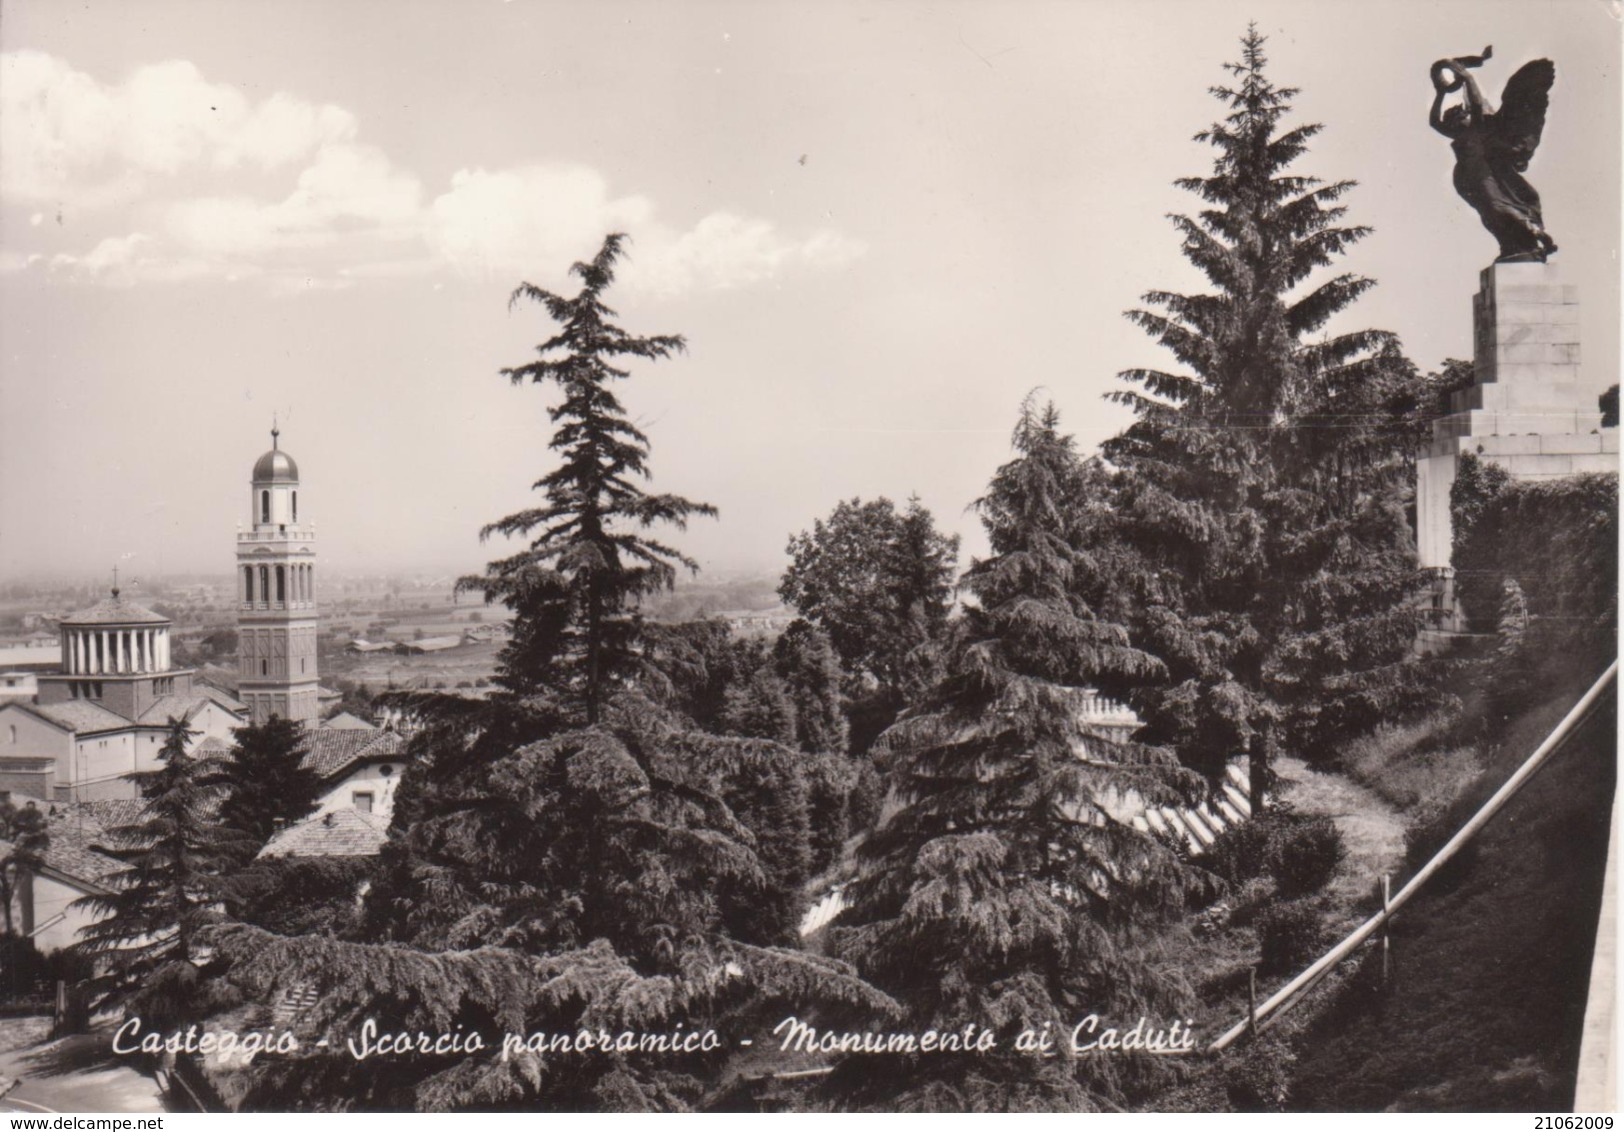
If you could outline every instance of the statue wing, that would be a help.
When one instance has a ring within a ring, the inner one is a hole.
[[[1505,87],[1499,111],[1493,116],[1493,136],[1495,147],[1507,156],[1519,172],[1525,170],[1540,141],[1549,103],[1549,94],[1555,79],[1555,65],[1548,59],[1539,59],[1527,63],[1512,76]]]

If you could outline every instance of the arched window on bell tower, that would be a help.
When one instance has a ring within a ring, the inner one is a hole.
[[[291,492],[291,520],[294,524],[298,524],[298,500],[297,489]]]
[[[251,605],[255,600],[254,569],[251,565],[244,568],[245,582],[245,593],[244,600]]]
[[[268,524],[271,520],[270,517],[271,507],[270,500],[271,496],[269,490],[262,490],[260,494],[260,522]]]
[[[282,565],[277,565],[275,569],[276,573],[276,601],[280,603],[286,603],[286,567]]]

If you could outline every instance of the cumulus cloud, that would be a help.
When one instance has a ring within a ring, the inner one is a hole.
[[[303,161],[322,147],[352,140],[356,131],[356,119],[341,107],[312,104],[279,92],[254,105],[233,86],[208,82],[191,62],[171,61],[137,68],[123,84],[106,85],[53,56],[35,50],[0,54],[0,193],[12,201],[94,208],[126,202],[144,193],[150,182],[199,167],[226,170],[245,165],[267,171]]]
[[[827,230],[800,239],[783,236],[770,221],[714,212],[684,232],[656,220],[653,204],[643,195],[613,196],[605,179],[592,169],[571,165],[534,165],[504,171],[464,170],[454,175],[450,190],[433,201],[427,238],[448,263],[462,272],[556,277],[564,264],[594,251],[606,231],[630,231],[636,239],[621,278],[630,286],[663,295],[732,289],[763,282],[793,267],[839,267],[864,254],[862,243]]]
[[[245,197],[208,197],[183,200],[169,207],[166,224],[171,235],[193,252],[213,257],[242,258],[329,247],[343,240],[353,244],[376,239],[414,238],[421,229],[421,186],[415,177],[394,168],[381,151],[369,146],[339,145],[323,147],[312,164],[300,173],[292,194],[277,202]],[[364,259],[378,252],[351,246],[350,256]]]
[[[613,198],[603,177],[588,167],[573,165],[532,165],[503,171],[463,170],[454,173],[450,190],[432,201],[426,235],[432,247],[453,267],[465,273],[534,274],[555,272],[559,264],[570,262],[609,231],[644,227],[652,217],[653,205],[641,195]]]
[[[127,231],[101,239],[83,253],[9,257],[0,270],[44,269],[52,279],[123,286],[146,281],[262,277],[274,292],[300,293],[353,285],[359,280],[447,271],[465,275],[560,280],[564,264],[592,253],[606,231],[628,231],[635,240],[623,277],[629,286],[661,296],[761,285],[791,271],[840,267],[863,255],[863,244],[831,230],[791,236],[766,219],[716,211],[685,228],[663,221],[647,195],[615,192],[602,174],[584,165],[556,162],[458,171],[446,190],[425,205],[422,182],[378,148],[358,141],[358,119],[347,110],[279,92],[254,103],[229,84],[209,82],[191,62],[173,61],[138,68],[121,84],[107,85],[46,53],[23,51],[0,54],[0,193],[12,204],[103,213],[102,231]]]

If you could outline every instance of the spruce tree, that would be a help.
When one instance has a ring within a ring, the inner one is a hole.
[[[1206,204],[1196,216],[1173,216],[1186,258],[1204,274],[1213,289],[1192,295],[1156,290],[1128,317],[1173,354],[1184,371],[1133,368],[1120,376],[1133,387],[1109,395],[1132,408],[1139,419],[1102,449],[1117,470],[1119,574],[1136,644],[1167,664],[1166,680],[1135,690],[1132,702],[1147,722],[1145,740],[1165,744],[1214,777],[1237,751],[1251,753],[1254,797],[1263,799],[1272,782],[1271,762],[1278,739],[1302,748],[1312,735],[1369,722],[1370,712],[1395,705],[1409,677],[1401,669],[1416,623],[1409,599],[1420,583],[1404,513],[1402,404],[1408,379],[1392,335],[1371,329],[1326,333],[1326,326],[1374,283],[1353,273],[1318,275],[1370,230],[1341,224],[1349,181],[1327,183],[1288,171],[1321,128],[1312,124],[1283,127],[1296,90],[1274,86],[1265,73],[1264,37],[1253,26],[1243,38],[1241,62],[1227,65],[1236,82],[1212,90],[1230,112],[1196,138],[1218,150],[1212,174],[1177,181]]]
[[[1153,943],[1140,930],[1175,912],[1204,882],[1170,848],[1126,822],[1134,796],[1149,804],[1182,804],[1201,794],[1203,782],[1166,751],[1111,741],[1080,722],[1078,690],[1112,676],[1143,680],[1160,670],[1157,660],[1130,646],[1125,628],[1101,619],[1077,594],[1093,566],[1069,507],[1085,471],[1052,409],[1025,404],[1014,435],[1015,459],[1000,468],[979,507],[993,555],[970,566],[963,583],[973,597],[950,646],[946,673],[876,744],[898,810],[869,834],[860,849],[860,875],[847,889],[850,907],[837,921],[837,951],[905,1005],[910,1030],[960,1030],[970,1020],[997,1031],[998,1049],[990,1053],[845,1060],[829,1085],[843,1105],[947,1110],[1090,1109],[1115,1090],[1119,1066],[1104,1058],[1086,1062],[1064,1055],[1071,1027],[1087,1012],[1126,1018],[1176,1005],[1175,986],[1154,972]],[[1061,1056],[1049,1058],[1013,1049],[1019,1030],[1046,1028]]]
[[[316,771],[302,764],[308,743],[302,724],[274,715],[264,723],[233,730],[234,745],[230,758],[221,762],[219,782],[224,788],[218,816],[226,825],[247,835],[257,848],[263,846],[280,825],[297,822],[317,811],[322,783]]]
[[[222,824],[218,817],[220,760],[189,755],[188,748],[198,734],[183,720],[171,718],[156,769],[125,776],[138,787],[143,805],[135,821],[108,830],[109,843],[99,847],[123,861],[126,867],[106,880],[110,892],[82,897],[73,905],[98,917],[83,929],[76,949],[96,962],[98,973],[90,984],[97,1009],[127,1008],[150,1030],[205,1016],[208,1004],[200,935],[219,916],[217,906],[227,894],[227,875],[244,854],[243,835]]]

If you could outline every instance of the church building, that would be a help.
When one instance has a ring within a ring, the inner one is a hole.
[[[231,729],[242,725],[244,706],[228,693],[196,679],[193,670],[176,667],[171,658],[169,619],[127,600],[115,585],[109,597],[60,621],[61,663],[59,672],[39,675],[34,701],[12,701],[0,706],[0,791],[46,800],[79,802],[134,797],[135,786],[124,777],[131,772],[156,768],[170,718],[184,719],[197,733],[194,746],[211,738],[229,743]]]

